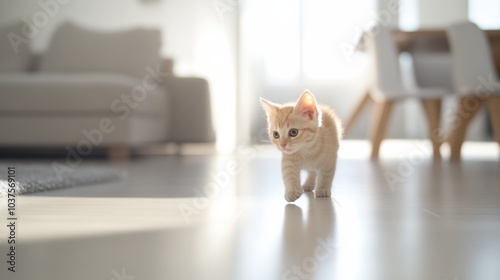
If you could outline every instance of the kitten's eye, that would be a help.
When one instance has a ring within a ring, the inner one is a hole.
[[[273,137],[276,139],[280,138],[280,134],[276,131],[273,132]]]
[[[297,136],[299,131],[297,130],[299,129],[292,129],[289,131],[289,135],[292,137],[296,137]]]

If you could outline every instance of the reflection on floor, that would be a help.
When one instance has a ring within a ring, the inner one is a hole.
[[[382,150],[382,160],[375,162],[361,158],[366,149],[355,143],[345,143],[334,182],[333,197],[319,199],[308,193],[292,204],[285,203],[279,165],[279,154],[265,147],[246,147],[238,150],[238,156],[176,156],[143,158],[124,163],[84,163],[109,165],[128,170],[129,176],[124,182],[47,192],[19,198],[17,244],[17,273],[11,273],[6,269],[7,251],[5,225],[0,228],[0,258],[4,264],[0,270],[0,279],[295,279],[500,279],[500,164],[498,160],[498,147],[485,145],[469,146],[470,154],[460,163],[433,163],[424,151],[420,156],[415,148],[418,143],[390,149],[396,154],[390,156]],[[0,220],[6,221],[5,211],[1,210]],[[478,149],[484,149],[483,157]]]

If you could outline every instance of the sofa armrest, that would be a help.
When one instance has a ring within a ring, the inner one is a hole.
[[[204,78],[182,77],[169,76],[165,85],[169,94],[170,106],[170,136],[168,140],[179,143],[191,143],[214,142],[215,138],[214,130],[212,121],[211,102],[208,83]]]

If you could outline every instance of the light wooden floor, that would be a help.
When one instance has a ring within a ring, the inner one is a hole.
[[[461,163],[434,163],[418,155],[414,145],[392,157],[384,157],[384,148],[379,162],[348,156],[360,151],[347,144],[339,161],[333,189],[333,198],[318,199],[307,193],[294,204],[287,204],[283,198],[283,187],[279,170],[279,155],[266,149],[240,149],[238,157],[219,156],[151,157],[124,163],[88,162],[84,164],[111,165],[128,171],[129,177],[122,182],[55,191],[20,197],[18,209],[17,273],[6,271],[6,255],[5,200],[1,203],[0,252],[0,279],[117,279],[242,279],[500,279],[500,166],[497,149],[491,151],[492,157],[468,157]],[[211,191],[208,198],[202,197],[205,186]],[[224,175],[232,172],[236,163],[235,176]]]

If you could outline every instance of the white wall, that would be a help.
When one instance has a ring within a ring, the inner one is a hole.
[[[162,30],[163,42],[162,55],[174,59],[175,67],[174,71],[180,75],[197,75],[209,79],[213,96],[214,112],[225,111],[226,114],[234,114],[236,98],[236,36],[237,16],[236,9],[231,6],[222,14],[215,9],[214,3],[233,3],[228,0],[159,0],[155,1],[125,0],[43,0],[36,1],[28,0],[0,1],[0,25],[25,18],[32,22],[38,19],[32,19],[41,13],[46,13],[43,7],[48,3],[53,14],[46,23],[40,24],[39,31],[32,40],[32,50],[39,52],[48,48],[53,31],[62,21],[71,20],[85,27],[101,30],[117,30],[140,26],[145,27],[154,27]],[[216,113],[214,115],[218,131],[218,147],[231,147],[234,141],[229,135],[219,135],[224,132],[234,131],[234,117],[222,116]]]

